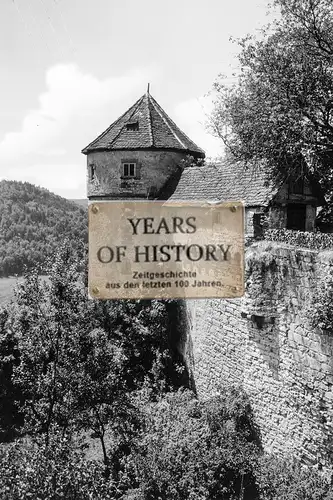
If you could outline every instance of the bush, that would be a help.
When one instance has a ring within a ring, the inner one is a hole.
[[[134,446],[130,455],[125,460],[121,477],[122,487],[127,490],[136,488],[138,497],[147,500],[202,500],[245,499],[257,498],[253,470],[260,449],[255,441],[255,433],[249,404],[245,396],[234,389],[229,389],[222,395],[205,402],[199,402],[188,390],[167,395],[144,409],[144,430]]]
[[[129,428],[136,420],[130,401],[130,394],[148,381],[154,394],[171,389],[180,379],[173,357],[169,338],[170,328],[166,306],[162,301],[107,301],[89,300],[87,296],[84,260],[81,250],[77,254],[64,243],[50,261],[47,280],[41,280],[37,270],[29,271],[16,290],[15,302],[0,314],[0,402],[4,404],[0,416],[0,424],[3,438],[13,437],[13,423],[17,431],[34,435],[43,434],[47,443],[56,425],[66,430],[93,432],[101,441],[105,463],[109,461],[105,447],[105,431],[116,440],[130,432]]]
[[[18,407],[19,403],[23,403],[22,391],[13,383],[13,370],[19,363],[19,354],[16,339],[10,327],[10,323],[9,319],[10,313],[5,309],[0,312],[0,406],[1,410],[0,415],[0,442],[9,440],[14,438],[18,426],[22,425],[23,421],[19,413]]]
[[[313,328],[319,328],[329,335],[333,335],[333,310],[332,306],[333,300],[333,275],[328,272],[316,287],[316,293],[313,294],[313,298],[308,309],[308,316],[310,324]]]
[[[259,492],[261,500],[333,500],[332,486],[326,478],[318,472],[307,467],[302,466],[299,462],[291,460],[283,460],[271,455],[265,455],[260,459],[258,468],[255,473]]]
[[[105,476],[105,470],[102,464],[85,460],[83,452],[78,450],[76,445],[70,440],[60,434],[53,434],[52,439],[47,447],[43,441],[31,442],[18,441],[13,444],[0,447],[0,499],[5,500],[47,500],[51,499],[64,500],[114,500],[119,497],[113,482]]]

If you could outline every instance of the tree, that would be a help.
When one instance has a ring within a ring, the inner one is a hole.
[[[48,499],[71,500],[117,500],[121,498],[112,479],[105,477],[105,472],[103,464],[97,461],[87,461],[83,451],[78,448],[76,443],[69,439],[65,439],[60,432],[52,435],[48,445],[39,437],[34,443],[17,441],[4,447],[0,447],[0,499],[5,500]]]
[[[9,326],[9,312],[5,309],[0,311],[0,400],[0,441],[6,441],[12,439],[15,435],[16,427],[22,423],[18,410],[17,403],[22,401],[22,395],[20,389],[15,386],[12,379],[14,367],[19,363],[19,354],[16,340]]]
[[[245,394],[237,389],[225,386],[221,390],[221,395],[202,402],[198,401],[190,391],[181,391],[164,395],[156,402],[141,405],[141,412],[145,423],[144,430],[137,440],[136,446],[132,446],[132,452],[127,459],[123,472],[124,490],[133,489],[133,498],[170,500],[243,499],[257,498],[253,471],[257,462],[259,450],[256,441],[256,436],[251,409]]]
[[[295,173],[300,174],[300,167],[306,163],[317,175],[329,195],[333,189],[333,4],[330,0],[275,0],[274,5],[280,9],[281,17],[270,26],[263,29],[263,35],[260,40],[250,36],[238,41],[242,50],[239,56],[240,72],[237,83],[231,87],[225,85],[221,76],[215,84],[215,105],[210,122],[210,130],[224,141],[228,153],[234,159],[244,162],[248,165],[268,163],[271,179],[276,180]]]
[[[48,264],[48,279],[41,279],[37,269],[28,272],[17,288],[15,300],[0,316],[0,377],[3,384],[0,393],[0,423],[4,436],[13,434],[11,415],[4,411],[6,405],[10,413],[13,408],[18,407],[25,424],[18,430],[34,437],[43,436],[46,448],[56,432],[71,436],[81,432],[91,433],[100,440],[106,468],[116,476],[120,458],[128,452],[128,442],[139,423],[130,395],[146,383],[152,388],[151,398],[160,391],[170,389],[174,383],[180,383],[169,340],[170,328],[166,306],[160,301],[103,301],[89,300],[87,296],[86,262],[81,243],[75,252],[66,240]],[[112,441],[112,448],[107,450],[106,433]],[[22,423],[16,414],[16,428]]]
[[[65,243],[50,265],[48,281],[43,281],[39,278],[37,270],[29,273],[17,290],[16,303],[11,311],[10,328],[14,332],[20,362],[13,368],[13,379],[15,386],[21,389],[24,400],[23,412],[25,419],[24,431],[32,435],[44,434],[47,447],[54,429],[60,429],[64,432],[83,430],[93,430],[101,442],[106,466],[108,461],[104,439],[105,433],[105,425],[114,417],[118,398],[127,391],[121,376],[125,356],[121,347],[116,345],[99,324],[98,304],[87,300],[80,270],[81,264]]]
[[[319,471],[314,467],[306,467],[300,462],[290,457],[278,457],[272,454],[268,454],[260,457],[257,467],[255,471],[256,481],[259,493],[259,499],[266,500],[296,500],[300,499],[305,500],[333,500],[332,482],[326,475]]]

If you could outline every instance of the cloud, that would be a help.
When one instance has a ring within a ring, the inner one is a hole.
[[[19,130],[6,133],[0,143],[0,177],[16,179],[21,175],[22,180],[35,179],[35,183],[42,185],[54,191],[59,191],[57,179],[61,179],[62,186],[76,184],[78,186],[85,182],[85,159],[81,154],[81,149],[89,143],[138,98],[138,89],[145,89],[146,82],[153,76],[145,71],[134,71],[126,75],[101,79],[88,73],[84,73],[79,67],[73,64],[59,64],[47,69],[45,80],[46,89],[38,98],[38,107],[31,109],[23,119]],[[77,168],[81,164],[81,171]]]
[[[37,109],[31,110],[23,120],[21,130],[7,133],[0,143],[0,157],[2,161],[14,161],[32,154],[43,155],[50,155],[51,151],[57,155],[66,153],[72,142],[77,143],[84,135],[84,129],[90,130],[89,121],[97,122],[106,109],[110,112],[111,105],[123,100],[134,89],[140,88],[147,78],[138,72],[125,76],[108,78],[100,80],[92,75],[83,73],[75,64],[63,64],[51,67],[46,74],[46,84],[47,90],[38,97],[39,105]],[[85,146],[80,143],[80,149]],[[70,132],[70,141],[68,136]]]
[[[177,105],[174,112],[175,116],[175,120],[178,126],[200,147],[204,149],[208,158],[215,158],[221,156],[223,153],[223,146],[221,140],[214,137],[207,132],[206,127],[209,115],[212,110],[213,104],[209,97],[204,96],[197,99],[190,99]]]
[[[59,64],[48,69],[45,76],[45,90],[38,98],[36,109],[31,109],[23,119],[19,130],[6,133],[0,143],[0,178],[5,178],[28,181],[42,186],[63,196],[74,197],[85,197],[86,170],[85,166],[86,160],[80,151],[140,97],[138,89],[145,90],[146,81],[157,80],[157,75],[149,71],[135,71],[125,75],[100,79],[89,73],[84,72],[75,64]],[[222,153],[221,143],[206,132],[205,128],[206,114],[211,110],[211,103],[208,98],[186,100],[175,107],[174,115],[176,123],[211,157],[217,156]]]

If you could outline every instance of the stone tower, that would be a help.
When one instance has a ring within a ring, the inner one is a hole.
[[[82,151],[87,157],[88,185],[88,196],[89,200],[140,199],[167,199],[175,188],[182,172],[182,162],[189,154],[196,160],[206,157],[204,151],[186,136],[168,116],[151,95],[148,91],[130,108]]]

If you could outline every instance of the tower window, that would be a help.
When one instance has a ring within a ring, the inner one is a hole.
[[[125,178],[135,178],[137,174],[137,167],[136,163],[132,162],[130,163],[123,163],[122,166],[122,176]]]
[[[90,171],[90,180],[93,181],[95,179],[96,175],[95,165],[91,164],[89,167]]]
[[[126,129],[129,131],[138,131],[139,129],[139,125],[138,121],[134,122],[131,122],[126,124]]]

